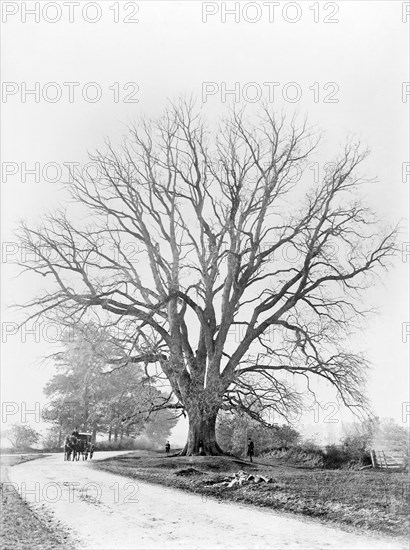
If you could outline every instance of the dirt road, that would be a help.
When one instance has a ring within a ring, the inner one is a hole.
[[[54,455],[12,467],[9,473],[9,479],[32,507],[69,529],[77,543],[74,548],[98,550],[160,549],[299,549],[307,550],[336,549],[397,549],[401,546],[385,539],[353,534],[310,520],[296,518],[268,510],[242,505],[222,502],[168,488],[133,480],[91,468],[88,462],[64,462],[62,455]],[[97,461],[118,454],[106,452],[97,454]]]

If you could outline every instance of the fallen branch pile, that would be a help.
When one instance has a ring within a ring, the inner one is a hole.
[[[247,474],[247,473],[241,470],[229,476],[228,476],[221,481],[217,483],[210,485],[206,485],[206,487],[210,487],[225,486],[229,488],[236,485],[241,486],[245,484],[255,483],[254,484],[265,482],[263,483],[270,483],[273,481],[272,478],[260,475]]]

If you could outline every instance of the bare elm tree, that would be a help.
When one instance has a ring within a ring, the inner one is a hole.
[[[349,407],[364,406],[363,387],[367,363],[364,358],[347,350],[346,337],[357,319],[366,314],[359,298],[395,251],[395,230],[383,230],[372,212],[363,203],[359,185],[366,181],[356,170],[368,153],[350,141],[319,183],[309,182],[308,160],[319,142],[305,122],[299,126],[294,118],[276,117],[263,105],[257,118],[247,119],[244,112],[229,112],[215,132],[208,127],[192,102],[182,100],[170,106],[159,120],[135,123],[121,146],[106,145],[106,149],[89,157],[97,169],[76,174],[69,187],[77,210],[49,215],[38,229],[23,224],[21,231],[23,246],[31,252],[24,267],[47,278],[48,288],[24,307],[33,308],[28,319],[52,316],[75,323],[96,314],[117,327],[122,351],[116,359],[118,365],[143,362],[149,376],[160,372],[173,390],[163,406],[183,410],[189,418],[189,435],[183,454],[197,454],[200,444],[207,455],[222,454],[215,437],[215,421],[221,408],[241,410],[267,423],[267,410],[283,415],[300,406],[315,377],[324,379],[336,388],[340,399]],[[289,383],[288,372],[302,380],[298,387]]]

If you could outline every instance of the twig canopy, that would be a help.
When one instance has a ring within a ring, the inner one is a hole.
[[[168,108],[160,120],[135,124],[121,146],[115,148],[108,141],[106,151],[90,156],[99,173],[76,173],[70,189],[73,198],[87,208],[89,223],[74,223],[66,212],[48,216],[40,228],[22,227],[22,243],[35,255],[24,267],[48,277],[50,290],[28,304],[34,318],[54,312],[74,321],[91,311],[105,311],[113,324],[120,328],[123,354],[118,363],[140,362],[155,366],[165,375],[173,391],[173,405],[184,407],[194,428],[187,452],[197,452],[201,441],[206,452],[219,452],[216,444],[206,434],[221,407],[239,408],[264,421],[267,406],[284,415],[301,405],[301,396],[282,374],[287,373],[306,378],[307,389],[312,376],[322,377],[335,386],[343,402],[350,407],[363,406],[364,358],[348,351],[343,338],[355,319],[366,312],[360,309],[360,292],[373,280],[370,275],[387,266],[394,249],[394,229],[382,233],[374,215],[362,202],[358,189],[364,180],[356,171],[368,153],[350,141],[319,183],[306,186],[304,169],[318,141],[305,122],[299,127],[295,119],[277,118],[264,106],[255,122],[248,121],[244,112],[231,112],[215,134],[209,130],[192,102],[182,100]]]

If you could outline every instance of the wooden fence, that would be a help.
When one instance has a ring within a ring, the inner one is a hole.
[[[387,469],[396,470],[400,470],[406,468],[406,461],[404,453],[396,452],[381,450],[372,450],[370,451],[373,468]]]

